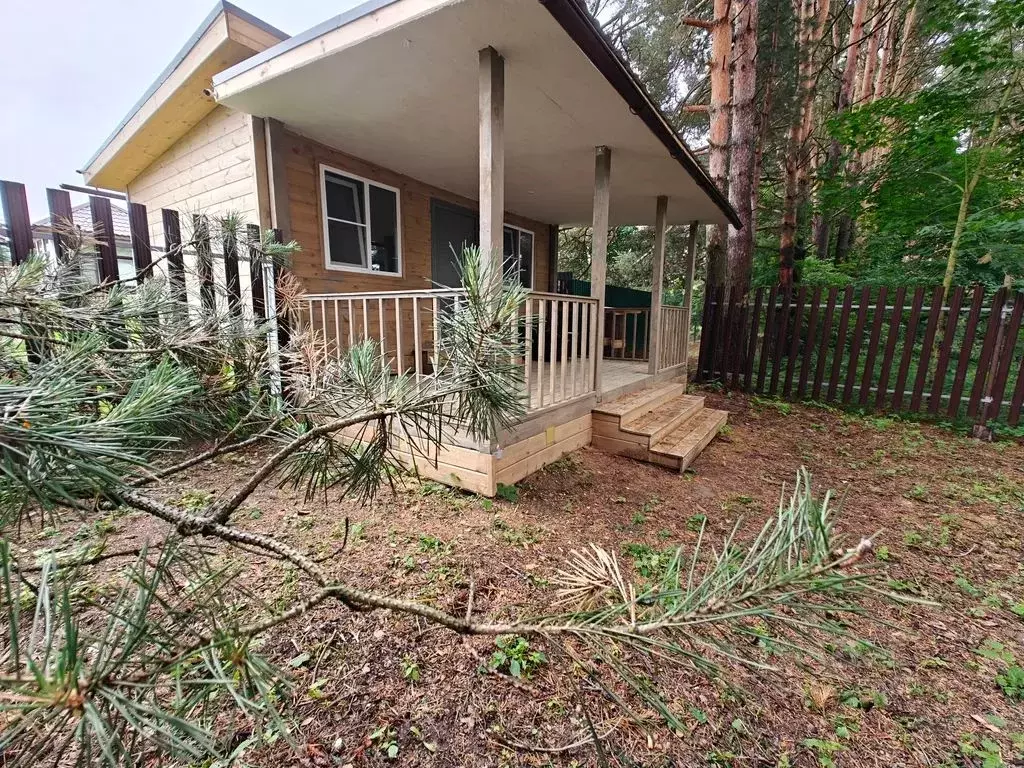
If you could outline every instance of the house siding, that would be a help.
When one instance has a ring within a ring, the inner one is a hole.
[[[477,202],[348,155],[301,136],[286,131],[286,178],[292,236],[303,250],[293,256],[293,271],[309,293],[360,292],[428,289],[435,287],[432,283],[431,199],[436,199],[475,210],[479,208]],[[400,189],[402,276],[328,270],[325,266],[319,172],[320,163]],[[534,232],[534,288],[541,291],[547,290],[550,264],[549,251],[550,225],[505,212],[506,222]]]
[[[161,208],[175,209],[182,214],[199,212],[211,215],[237,212],[246,223],[259,223],[251,118],[244,113],[219,106],[127,185],[131,201],[147,205],[151,239],[154,243],[163,244],[161,217]]]

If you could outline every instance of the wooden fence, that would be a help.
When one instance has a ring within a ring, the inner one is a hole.
[[[110,195],[97,194],[88,196],[91,226],[84,232],[94,252],[99,283],[111,283],[127,279],[145,280],[158,271],[193,304],[209,311],[217,309],[261,319],[273,318],[277,296],[267,294],[266,283],[275,283],[273,265],[263,258],[261,234],[258,225],[247,225],[243,231],[221,232],[211,229],[211,218],[197,214],[181,214],[176,210],[160,209],[162,246],[151,243],[149,213],[144,205],[126,201],[129,231],[126,235],[115,231]],[[53,255],[58,256],[74,246],[68,230],[76,225],[70,193],[61,189],[46,189],[51,224],[44,227],[32,225],[25,186],[17,182],[0,180],[0,201],[4,222],[0,227],[13,265],[23,263],[35,251],[39,240],[52,241]],[[119,274],[119,248],[130,248],[134,276]],[[284,324],[279,324],[278,341],[283,342],[288,334]],[[183,227],[192,233],[183,240]]]
[[[760,289],[746,296],[720,287],[710,290],[704,305],[697,381],[716,382],[738,390],[796,400],[807,399],[893,412],[920,413],[955,420],[1004,421],[1013,427],[1020,423],[1024,392],[1024,294],[1001,288],[987,297],[982,286],[953,288],[944,302],[943,287],[832,289],[800,287],[796,290]]]

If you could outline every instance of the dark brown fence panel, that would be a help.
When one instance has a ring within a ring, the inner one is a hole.
[[[97,243],[97,254],[99,273],[99,279],[101,283],[119,281],[119,276],[114,227],[110,199],[103,197],[91,196],[89,200],[93,226],[93,236]]]
[[[862,288],[858,303],[857,319],[850,347],[849,360],[847,366],[847,373],[844,385],[842,400],[843,404],[849,404],[851,400],[858,367],[860,353],[870,300],[871,290],[866,286]]]
[[[800,287],[795,293],[777,288],[761,289],[746,299],[720,288],[709,291],[699,362],[702,377],[748,392],[794,399],[812,399],[884,410],[948,415],[953,418],[1000,419],[1017,424],[1024,404],[1024,295],[998,291],[986,318],[983,287],[974,288],[969,303],[963,286],[946,292],[941,286],[914,289],[908,305],[907,289],[879,287],[873,300],[872,289],[847,287],[839,304],[838,290]],[[965,414],[961,408],[965,390],[971,392]]]
[[[27,198],[26,187],[22,184],[17,182],[0,180],[0,205],[9,235],[10,248],[12,263],[16,265],[23,263],[29,256],[33,248],[33,238]]]
[[[968,417],[975,418],[978,414],[985,388],[985,382],[988,374],[1001,325],[999,321],[1007,292],[1005,288],[1000,288],[994,296],[988,320],[988,324],[984,339],[967,410]]]
[[[136,203],[128,203],[128,213],[133,259],[137,277],[140,281],[151,277],[152,257],[147,209],[144,205]]]
[[[195,244],[196,258],[196,272],[199,280],[201,304],[205,311],[212,312],[215,308],[215,290],[209,221],[206,216],[199,214],[193,214],[193,239]]]
[[[254,316],[258,322],[267,319],[262,256],[260,252],[261,244],[259,227],[255,225],[247,225],[247,232],[251,290]]]
[[[849,320],[852,306],[853,288],[849,285],[845,290],[838,331],[838,335],[833,354],[833,361],[827,393],[826,400],[833,401],[836,396],[843,358],[843,351],[845,346]]]
[[[812,400],[820,399],[826,369],[831,330],[838,292],[838,288],[834,286],[830,288],[827,303],[823,325],[812,394]]]
[[[922,347],[917,358],[917,370],[909,409],[913,412],[918,412],[921,407],[922,398],[929,369],[938,322],[943,308],[943,301],[945,292],[943,286],[938,286],[932,291],[931,304]]]
[[[242,301],[238,257],[238,247],[235,232],[227,232],[223,240],[223,255],[225,274],[225,280],[230,311],[236,314],[240,312]]]
[[[993,322],[999,322],[1001,327],[1001,343],[997,345],[995,358],[993,362],[994,377],[989,390],[989,401],[985,421],[998,419],[1001,410],[1007,383],[1012,363],[1014,359],[1022,318],[1024,314],[1024,293],[1018,293],[1008,318],[997,319],[993,317]]]
[[[866,406],[870,396],[871,386],[873,379],[874,368],[881,336],[881,331],[887,308],[888,287],[882,286],[879,290],[879,294],[875,310],[867,351],[864,369],[861,381],[858,402],[859,406]]]
[[[801,336],[803,331],[803,312],[806,296],[806,286],[799,286],[796,305],[793,314],[793,321],[790,333],[791,339],[789,349],[785,382],[783,392],[783,396],[787,398],[791,395],[796,363],[800,347]]]
[[[66,231],[67,227],[73,226],[73,213],[70,195],[67,191],[58,189],[47,189],[47,198],[50,217],[50,227],[54,253],[59,263],[64,263],[73,247],[74,247]]]
[[[966,325],[964,338],[959,351],[958,362],[954,377],[949,404],[947,410],[947,416],[954,417],[958,416],[962,394],[965,388],[969,366],[984,299],[984,288],[979,285],[975,289]]]
[[[179,213],[174,210],[162,209],[161,214],[167,265],[167,270],[170,287],[183,295],[186,288],[185,282],[184,257],[182,250],[182,242]]]
[[[949,363],[949,359],[959,320],[959,315],[964,293],[964,288],[959,286],[952,290],[949,307],[947,312],[944,333],[940,344],[937,364],[928,406],[928,412],[933,415],[937,414],[940,407],[943,390]]]
[[[912,301],[911,310],[905,334],[903,338],[903,348],[892,400],[891,408],[895,411],[901,410],[911,362],[914,354],[915,340],[924,298],[925,289],[919,286],[915,291]]]

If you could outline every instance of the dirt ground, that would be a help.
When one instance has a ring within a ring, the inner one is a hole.
[[[300,491],[265,489],[239,515],[238,525],[278,535],[318,556],[331,557],[344,535],[346,515],[352,521],[346,550],[326,565],[351,584],[427,601],[461,615],[473,578],[475,615],[507,620],[551,611],[551,578],[570,550],[596,541],[633,568],[679,545],[692,548],[699,516],[707,516],[707,536],[724,537],[742,517],[746,530],[761,525],[801,466],[808,468],[818,489],[834,488],[844,500],[837,527],[853,542],[877,532],[874,555],[885,588],[937,602],[938,608],[898,606],[882,599],[865,604],[872,619],[855,621],[850,630],[869,642],[834,642],[819,661],[804,661],[784,649],[763,657],[777,669],[754,673],[726,663],[726,677],[714,681],[685,669],[653,669],[682,728],[674,733],[636,699],[630,719],[563,661],[558,649],[530,643],[547,657],[523,682],[482,669],[496,650],[493,638],[462,639],[449,631],[383,611],[353,614],[336,604],[320,608],[265,639],[261,650],[293,672],[294,737],[301,746],[298,755],[280,741],[245,753],[245,763],[259,765],[599,766],[587,719],[602,739],[608,766],[998,766],[1024,760],[1024,704],[996,682],[1024,658],[1024,576],[1021,521],[1024,517],[1024,446],[1013,442],[983,444],[940,427],[708,393],[708,404],[731,411],[729,425],[684,475],[585,448],[519,485],[517,501],[481,499],[427,483],[362,508],[351,502],[303,503]],[[160,489],[165,498],[224,493],[259,456],[252,455],[201,467],[188,482]],[[285,606],[304,592],[298,576],[258,557],[248,557],[245,586]],[[117,538],[138,540],[148,528],[130,516],[114,522]]]

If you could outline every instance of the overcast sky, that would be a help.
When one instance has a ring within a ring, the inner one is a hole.
[[[26,183],[33,220],[46,215],[45,187],[66,183],[83,183],[78,172],[213,9],[212,0],[0,0],[0,178]],[[358,0],[238,0],[235,4],[292,36],[357,4]]]

